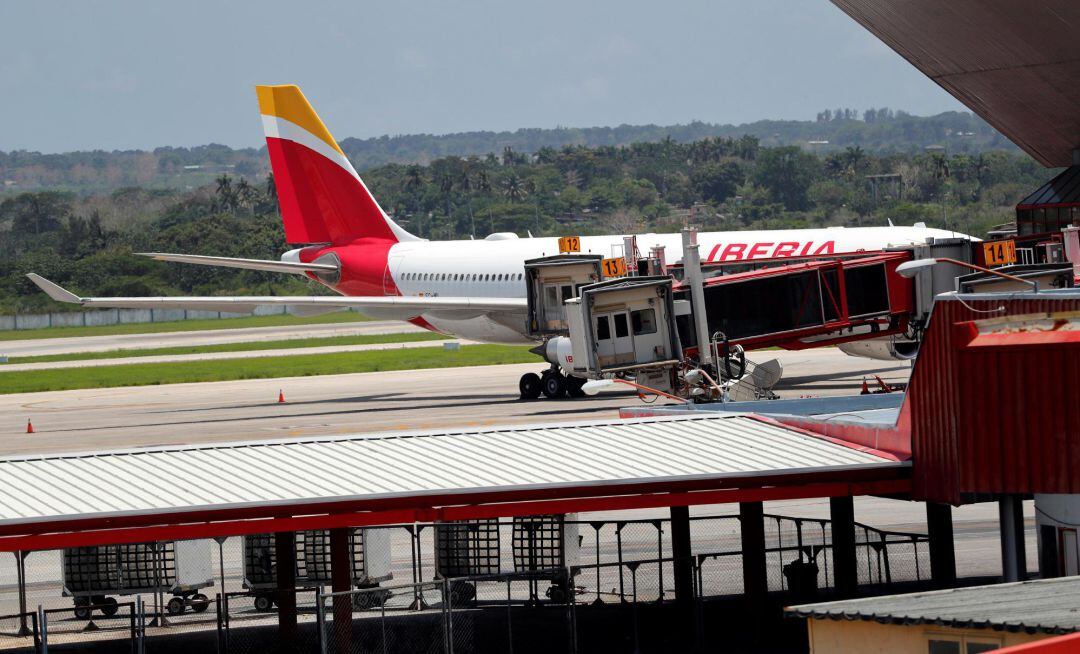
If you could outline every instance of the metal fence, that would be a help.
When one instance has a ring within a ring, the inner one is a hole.
[[[279,315],[289,313],[288,308],[283,306],[262,306],[249,313],[237,313],[213,311],[174,309],[103,309],[35,314],[0,315],[0,331],[48,328],[53,327],[77,327],[111,325],[134,323],[169,322],[188,320],[224,319],[255,315]]]
[[[598,614],[625,639],[630,652],[637,634],[650,631],[639,624],[639,615],[648,621],[674,598],[674,573],[670,519],[658,518],[615,520],[495,520],[450,531],[430,523],[380,527],[390,541],[392,581],[349,592],[350,649],[359,652],[429,651],[434,652],[533,651],[538,642],[546,643],[544,651],[574,651],[579,635],[596,634]],[[167,594],[129,596],[131,601],[77,605],[62,596],[55,580],[62,559],[59,552],[35,552],[28,559],[30,581],[38,594],[24,605],[41,605],[40,611],[0,616],[0,651],[39,651],[41,645],[112,642],[108,651],[166,651],[177,642],[200,643],[199,649],[238,653],[266,651],[277,635],[278,612],[272,604],[256,602],[268,592],[248,586],[242,573],[245,560],[240,538],[221,539],[216,554],[212,607],[199,614],[191,605],[178,616],[167,611]],[[830,521],[768,514],[764,516],[768,590],[773,592],[828,591],[835,585]],[[695,596],[708,603],[743,594],[741,527],[738,515],[692,517],[690,521]],[[929,576],[929,549],[926,535],[879,530],[856,524],[856,547],[859,585],[887,591],[902,583],[925,581]],[[337,651],[344,605],[323,586],[297,589],[296,651]],[[436,543],[466,543],[465,559],[437,555]],[[588,625],[583,632],[578,627],[579,610]],[[551,538],[563,539],[557,548]]]

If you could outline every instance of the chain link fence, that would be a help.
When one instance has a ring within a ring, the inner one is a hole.
[[[352,537],[349,547],[362,542],[366,550],[354,553],[349,638],[342,640],[334,616],[346,620],[344,610],[328,590],[329,559],[310,547],[322,543],[317,534],[297,539],[297,623],[293,651],[336,651],[339,642],[349,643],[350,651],[529,651],[541,641],[549,651],[566,651],[579,635],[615,628],[632,652],[632,634],[648,631],[653,617],[674,599],[674,571],[669,518],[581,520],[572,515],[370,528]],[[0,651],[37,651],[44,642],[63,648],[80,643],[114,651],[169,651],[177,642],[198,643],[200,649],[243,654],[264,651],[278,640],[278,606],[273,571],[273,548],[266,545],[261,556],[252,556],[251,542],[237,537],[220,540],[201,551],[197,578],[208,601],[173,594],[171,581],[151,593],[128,594],[103,582],[90,595],[74,597],[57,579],[66,559],[62,552],[35,552],[26,558],[25,597],[16,605],[14,592],[0,608]],[[770,592],[827,591],[835,585],[830,521],[766,514],[764,518],[767,583]],[[741,524],[739,515],[692,516],[690,524],[695,596],[713,602],[743,594]],[[869,592],[929,579],[929,549],[926,535],[880,530],[856,524],[858,583]],[[40,611],[17,613],[17,606],[40,606]],[[589,625],[585,633],[576,629],[579,617]]]

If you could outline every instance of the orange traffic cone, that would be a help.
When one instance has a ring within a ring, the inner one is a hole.
[[[870,393],[867,382],[866,378],[864,375],[862,382],[861,390],[860,394],[868,394]]]
[[[35,432],[34,428],[30,419],[28,417],[26,432],[27,434],[31,434],[35,433]]]
[[[277,402],[280,403],[285,403],[285,399],[283,395],[283,391],[279,389],[279,396]]]

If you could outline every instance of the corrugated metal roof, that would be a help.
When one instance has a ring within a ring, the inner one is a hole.
[[[248,507],[552,488],[576,488],[614,484],[753,477],[791,473],[898,466],[903,464],[748,416],[712,418],[662,418],[448,432],[421,432],[310,439],[282,440],[97,453],[0,459],[0,525]]]
[[[1042,205],[1075,204],[1080,202],[1080,166],[1070,166],[1018,203],[1017,208],[1027,208]]]
[[[1064,633],[1080,630],[1080,607],[1077,602],[1080,592],[1080,576],[1055,579],[993,585],[794,606],[787,609],[787,616],[792,617],[843,620],[861,620],[900,624],[931,624],[963,628],[989,628],[1031,632]]]

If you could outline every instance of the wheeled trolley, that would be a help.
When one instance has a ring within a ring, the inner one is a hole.
[[[256,611],[271,611],[274,605],[274,593],[277,588],[277,560],[274,534],[246,535],[243,542],[244,563],[244,588],[253,594]],[[385,529],[352,529],[349,534],[349,547],[351,554],[353,585],[357,588],[371,588],[392,577],[390,570],[390,532]],[[332,583],[330,536],[329,530],[295,532],[295,588],[312,588],[328,585]]]
[[[189,606],[196,612],[204,612],[209,605],[209,598],[199,590],[213,586],[211,548],[209,540],[191,540],[72,548],[64,549],[62,557],[63,594],[74,598],[75,616],[80,619],[89,619],[95,607],[108,617],[114,615],[118,608],[117,596],[160,592],[174,595],[166,604],[166,610],[173,615],[181,614]]]

